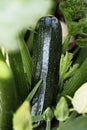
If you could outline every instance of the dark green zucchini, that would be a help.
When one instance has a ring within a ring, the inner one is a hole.
[[[62,42],[62,35],[60,21],[59,23],[58,19],[53,16],[48,16],[40,19],[37,24],[35,31],[33,45],[33,85],[34,85],[41,79],[42,79],[42,83],[32,101],[32,115],[38,115],[42,114],[42,113],[49,105],[50,107],[55,104],[55,100],[57,93],[58,86],[59,74],[59,68],[61,52]]]

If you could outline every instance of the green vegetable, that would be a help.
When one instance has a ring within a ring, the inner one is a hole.
[[[46,16],[48,17],[43,17],[39,20],[35,30],[34,39],[33,47],[34,45],[33,52],[33,84],[35,84],[41,79],[42,79],[42,83],[37,92],[35,96],[32,101],[32,115],[38,115],[42,114],[43,110],[45,110],[49,105],[49,107],[55,104],[55,100],[57,92],[57,89],[59,77],[59,68],[61,52],[61,48],[62,44],[61,39],[62,39],[61,32],[62,34],[61,29],[60,22],[53,16]]]
[[[15,85],[11,71],[5,61],[0,51],[0,129],[3,130],[11,130],[12,128],[12,117],[14,110],[15,112],[16,104],[16,97],[17,99],[16,94]]]

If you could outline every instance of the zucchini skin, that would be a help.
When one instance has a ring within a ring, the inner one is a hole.
[[[37,92],[32,100],[32,114],[33,116],[37,115],[41,115],[44,110],[49,106],[52,107],[54,104],[55,106],[55,101],[57,93],[58,86],[59,74],[59,67],[61,54],[62,44],[62,34],[60,22],[59,23],[58,19],[53,16],[45,16],[47,17],[42,17],[38,22],[35,31],[33,45],[33,85],[34,85],[41,79],[42,79],[42,83]]]

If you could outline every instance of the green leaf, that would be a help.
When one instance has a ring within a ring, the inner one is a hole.
[[[25,76],[23,64],[21,55],[20,51],[15,51],[17,52],[12,52],[8,53],[8,57],[11,70],[12,70],[15,82],[16,86],[18,101],[17,99],[18,103],[18,104],[22,103],[25,99],[29,92],[29,82],[26,81],[26,77]]]
[[[57,130],[87,130],[87,116],[82,116],[78,117],[75,119],[68,122],[66,121],[65,123],[61,124]]]
[[[74,65],[70,67],[69,71],[65,73],[64,77],[64,81],[65,80],[71,77],[75,72],[79,66],[78,62],[77,64],[74,64]]]
[[[66,95],[73,96],[74,92],[85,82],[87,81],[87,58],[86,58],[79,68],[78,68],[73,76],[64,84],[64,88],[62,92],[62,95]]]
[[[79,54],[76,60],[76,64],[77,62],[80,66],[81,65],[87,57],[87,48],[85,47],[86,48],[82,48],[79,50]]]
[[[59,83],[60,89],[62,87],[64,79],[65,74],[67,73],[70,68],[70,67],[72,63],[71,59],[73,58],[73,54],[68,52],[66,52],[65,56],[63,53],[61,56],[60,65],[59,78]]]
[[[42,80],[40,80],[35,86],[31,92],[29,94],[26,99],[26,100],[30,102],[38,89],[42,82]]]
[[[77,43],[79,47],[83,48],[87,47],[87,38],[83,38],[85,39],[82,38],[81,39],[77,39],[76,41],[76,45]]]
[[[23,39],[22,34],[20,37],[19,35],[18,43],[20,50],[21,54],[24,67],[24,71],[27,76],[27,79],[31,87],[32,73],[32,61],[29,50],[28,49]]]
[[[70,67],[72,63],[71,59],[73,58],[73,54],[68,52],[66,52],[65,56],[62,54],[60,62],[60,78],[63,78],[65,74],[68,70]]]
[[[33,46],[33,42],[34,32],[31,31],[30,34],[29,38],[27,42],[27,45],[30,52],[32,52]]]
[[[69,34],[67,35],[62,47],[62,52],[65,53],[68,45],[69,45],[71,36],[71,34]]]
[[[62,2],[61,2],[59,6],[59,7],[62,12],[66,22],[68,29],[68,34],[67,38],[64,43],[63,46],[63,52],[64,54],[69,43],[70,39],[69,37],[73,36],[74,35],[80,34],[87,35],[87,5],[83,3],[85,2],[82,0],[66,0]]]
[[[76,19],[80,19],[84,17],[85,13],[85,10],[87,10],[84,4],[83,0],[76,0],[78,1],[74,0],[65,0],[65,1],[60,3],[60,8],[62,11],[64,15],[65,19],[67,22],[68,23],[72,21],[75,22]]]

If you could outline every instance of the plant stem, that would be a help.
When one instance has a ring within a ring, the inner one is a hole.
[[[32,116],[32,122],[39,122],[44,120],[43,116],[41,115],[35,115],[37,116]]]
[[[66,49],[69,44],[69,43],[71,36],[72,35],[68,34],[63,44],[62,51],[62,53],[65,53],[66,51]]]
[[[77,69],[76,73],[69,79],[70,80],[66,82],[64,86],[64,88],[62,92],[62,95],[66,95],[73,96],[74,92],[84,83],[87,81],[87,57],[84,62],[82,64],[79,69]]]
[[[51,121],[47,120],[46,123],[46,130],[51,130]]]

